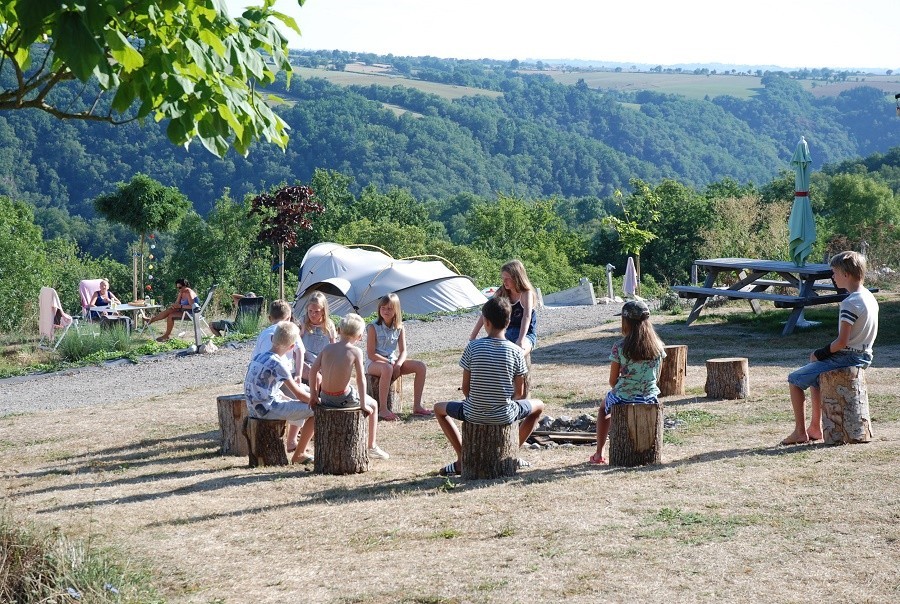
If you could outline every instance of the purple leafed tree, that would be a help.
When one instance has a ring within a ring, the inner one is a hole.
[[[268,193],[260,194],[251,201],[250,215],[258,215],[262,216],[261,230],[258,236],[259,241],[277,246],[279,255],[279,298],[284,299],[284,257],[285,249],[295,247],[297,243],[297,230],[310,230],[313,226],[308,216],[323,212],[323,206],[313,200],[315,196],[313,190],[306,186],[285,186]]]

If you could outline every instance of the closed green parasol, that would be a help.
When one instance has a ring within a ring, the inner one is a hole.
[[[795,197],[789,220],[789,251],[791,259],[796,266],[804,266],[816,240],[816,228],[808,193],[811,169],[811,159],[807,143],[802,136],[791,160],[791,164],[795,169],[796,173],[795,188]]]

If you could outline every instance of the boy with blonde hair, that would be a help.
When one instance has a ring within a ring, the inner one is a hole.
[[[298,445],[292,462],[300,461],[305,462],[311,461],[311,457],[300,458],[300,454],[304,454],[314,432],[314,421],[313,412],[308,402],[310,398],[307,389],[293,379],[287,357],[293,350],[299,335],[299,328],[289,321],[282,321],[276,324],[271,340],[271,348],[254,356],[249,365],[244,384],[244,390],[249,416],[262,419],[282,419],[294,424],[302,423]],[[282,391],[282,387],[296,399],[287,398]]]
[[[338,328],[339,340],[326,346],[316,358],[309,371],[310,395],[310,404],[336,408],[359,407],[368,418],[368,456],[389,460],[389,455],[376,444],[377,422],[377,402],[366,394],[364,380],[363,353],[356,345],[361,339],[365,325],[364,321],[359,315],[350,313],[342,319]],[[351,377],[355,370],[356,385],[351,385]]]
[[[873,356],[873,346],[878,330],[878,304],[873,295],[864,285],[866,258],[857,252],[845,251],[833,256],[830,263],[833,270],[833,279],[836,287],[848,290],[849,294],[839,305],[839,331],[836,339],[810,354],[809,363],[788,375],[790,395],[795,422],[795,430],[782,441],[783,445],[801,444],[822,438],[822,401],[819,386],[819,375],[838,368],[856,367],[865,368],[871,364]],[[810,388],[811,408],[810,424],[806,428],[805,417],[805,391]]]

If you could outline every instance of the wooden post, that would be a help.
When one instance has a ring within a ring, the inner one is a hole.
[[[320,404],[315,406],[315,445],[314,468],[315,473],[340,475],[367,472],[369,465],[367,449],[367,419],[358,407],[346,408],[329,408]]]
[[[652,464],[660,464],[663,432],[663,405],[659,402],[655,404],[623,404],[613,405],[611,413],[611,426],[609,438],[609,462],[611,466],[631,467]]]
[[[244,393],[218,396],[217,405],[222,455],[245,456],[249,455],[249,448],[247,439],[243,431],[244,420],[248,415]]]
[[[660,396],[685,395],[684,379],[685,380],[688,347],[685,345],[669,345],[664,347],[667,356],[662,361],[659,377],[657,384],[660,390]]]
[[[737,399],[743,399],[749,397],[749,378],[748,359],[743,357],[734,357],[730,358],[718,358],[706,360],[707,375],[705,389],[708,398]]]
[[[518,468],[518,452],[519,448],[518,421],[511,424],[477,424],[469,422],[463,422],[462,432],[461,473],[463,479],[492,479],[515,475]]]
[[[824,444],[831,445],[870,442],[873,436],[871,425],[866,382],[864,369],[853,367],[833,370],[819,375],[823,412],[822,422]]]
[[[260,466],[282,466],[289,465],[283,440],[286,422],[282,420],[269,420],[247,417],[244,424],[244,430],[248,443],[249,467],[254,468]]]
[[[394,413],[398,413],[402,412],[402,375],[392,382],[388,392],[387,411]],[[366,381],[368,394],[378,402],[380,407],[379,395],[380,377],[367,374]]]

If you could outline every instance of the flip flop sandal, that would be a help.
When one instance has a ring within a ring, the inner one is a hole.
[[[601,455],[593,454],[589,459],[589,463],[597,465],[605,465],[609,462]]]

